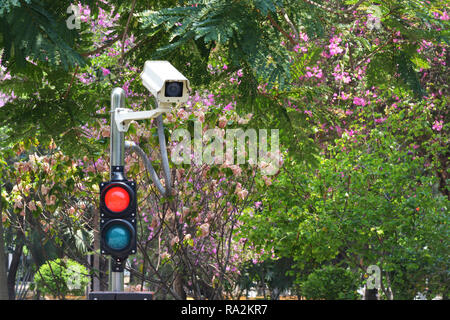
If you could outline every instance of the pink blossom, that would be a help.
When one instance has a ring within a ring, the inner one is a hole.
[[[102,69],[103,76],[106,76],[111,73],[110,70],[107,69],[102,67],[101,69]]]
[[[351,96],[349,95],[351,94],[347,95],[343,92],[341,92],[341,98],[342,100],[346,100]]]
[[[183,109],[179,109],[177,112],[177,116],[181,119],[183,120],[187,120],[188,118],[188,113]]]
[[[347,135],[351,137],[352,136],[356,134],[357,132],[353,130],[349,130],[345,129],[344,131],[348,134]]]
[[[330,50],[330,54],[331,56],[339,54],[343,52],[343,49],[339,47],[339,43],[343,42],[342,41],[342,39],[336,36],[335,36],[331,39],[330,40],[330,45],[328,46]]]
[[[239,198],[242,200],[243,200],[247,197],[248,193],[248,191],[244,189],[244,190],[239,191],[238,194]]]
[[[201,237],[204,237],[208,235],[209,233],[209,229],[210,225],[207,223],[205,223],[200,226]]]
[[[229,111],[227,110],[232,110],[233,108],[231,101],[229,104],[227,104],[224,108],[224,110]]]
[[[343,82],[347,84],[351,82],[351,80],[350,76],[346,75],[347,76],[343,76]]]
[[[309,40],[308,35],[305,33],[300,32],[299,37],[301,39],[306,42]]]
[[[375,123],[381,123],[385,122],[387,118],[377,118],[379,119],[375,119]]]
[[[227,121],[228,122],[226,117],[222,116],[223,117],[220,117],[218,121],[219,121],[219,127],[223,129],[227,125]]]
[[[441,121],[437,121],[437,119],[433,124],[432,129],[437,131],[441,131],[443,127],[443,123],[442,119]]]
[[[354,96],[353,103],[356,105],[365,106],[367,104],[365,100],[363,98],[355,97]]]

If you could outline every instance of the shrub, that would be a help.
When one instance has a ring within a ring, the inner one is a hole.
[[[331,266],[327,266],[323,268],[316,270],[308,276],[307,280],[302,283],[301,288],[302,295],[308,299],[346,300],[353,300],[358,298],[359,296],[357,292],[358,286],[358,276],[348,270],[339,267]]]
[[[50,294],[54,297],[60,297],[64,299],[67,294],[69,294],[80,296],[84,295],[85,288],[89,281],[88,272],[86,268],[80,264],[70,259],[54,259],[56,260],[48,261],[43,264],[35,275],[34,280],[36,286],[38,290],[45,294]]]

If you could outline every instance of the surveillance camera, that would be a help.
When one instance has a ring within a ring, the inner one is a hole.
[[[144,85],[156,98],[159,103],[179,103],[186,102],[189,96],[190,86],[189,80],[185,77],[173,66],[167,61],[145,61],[144,69],[140,76]]]

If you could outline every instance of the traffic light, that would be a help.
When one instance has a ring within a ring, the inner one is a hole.
[[[111,255],[116,261],[123,261],[131,254],[136,253],[136,222],[137,208],[136,185],[135,181],[122,180],[120,181],[114,181],[102,182],[100,185],[100,249],[102,254]]]

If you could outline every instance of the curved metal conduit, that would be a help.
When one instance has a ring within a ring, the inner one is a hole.
[[[167,196],[170,195],[171,185],[171,177],[169,164],[166,145],[163,120],[162,115],[160,115],[156,118],[157,122],[157,129],[160,147],[160,151],[161,155],[165,181],[166,188],[162,185],[156,172],[152,165],[150,160],[147,155],[142,148],[132,141],[125,141],[125,148],[131,151],[136,153],[143,161],[146,168],[150,174],[152,180],[156,186],[163,196]],[[156,106],[158,109],[158,102],[156,102]]]

